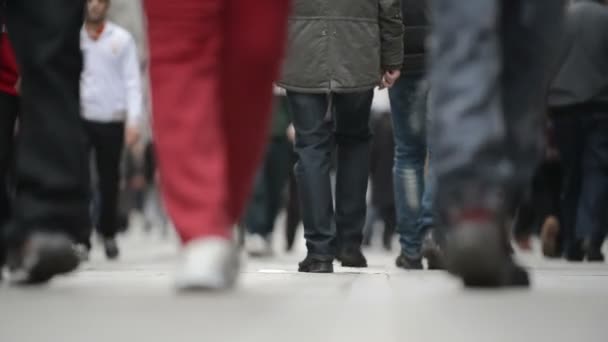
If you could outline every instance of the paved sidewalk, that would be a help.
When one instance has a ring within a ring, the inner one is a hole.
[[[121,241],[124,253],[120,263],[106,262],[96,249],[92,260],[73,276],[58,279],[47,287],[26,289],[0,287],[0,342],[179,342],[282,341],[286,342],[381,341],[399,342],[466,341],[603,342],[608,340],[608,266],[545,261],[536,255],[525,255],[521,257],[532,269],[534,287],[529,290],[505,291],[473,291],[463,289],[458,281],[439,271],[405,272],[393,267],[393,256],[376,251],[367,252],[371,267],[362,271],[337,267],[337,273],[330,275],[300,274],[296,272],[297,261],[304,256],[302,248],[292,255],[280,254],[274,259],[264,261],[248,260],[239,287],[234,293],[208,295],[177,295],[171,288],[172,272],[176,251],[174,239],[164,240],[155,235],[132,234]]]

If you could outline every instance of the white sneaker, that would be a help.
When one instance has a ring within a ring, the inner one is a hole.
[[[254,257],[269,257],[273,255],[273,251],[271,241],[265,238],[258,234],[248,234],[245,239],[245,249],[249,256]]]
[[[183,256],[177,271],[176,278],[176,286],[179,291],[213,291],[229,289],[235,285],[239,269],[239,259],[237,251],[234,245],[230,240],[214,237],[194,240],[187,244],[183,252]]]

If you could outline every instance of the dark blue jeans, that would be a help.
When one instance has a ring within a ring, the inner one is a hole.
[[[422,240],[426,230],[433,225],[433,197],[434,188],[426,186],[424,170],[427,157],[427,143],[426,124],[427,120],[426,95],[426,89],[422,93],[417,90],[422,77],[405,76],[399,79],[393,88],[389,90],[393,119],[393,126],[395,141],[395,158],[394,169],[395,201],[397,217],[397,230],[399,234],[402,252],[410,258],[419,258]],[[417,101],[423,104],[415,105]],[[429,169],[429,175],[433,171]]]
[[[296,132],[295,150],[299,158],[295,168],[308,252],[310,256],[322,259],[333,260],[338,248],[360,248],[362,241],[362,232],[366,215],[366,199],[369,171],[371,133],[369,123],[373,90],[362,92],[338,94],[311,94],[288,92],[287,96]],[[330,179],[330,171],[332,167],[332,152],[336,149],[336,171],[335,212]]]
[[[555,128],[561,155],[563,172],[562,193],[562,225],[565,230],[566,247],[571,242],[591,239],[592,247],[599,248],[606,237],[608,226],[608,113],[582,113],[576,112],[559,114],[555,119]]]

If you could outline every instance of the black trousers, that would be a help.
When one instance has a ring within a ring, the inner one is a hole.
[[[562,180],[561,223],[563,228],[565,248],[577,248],[577,243],[589,239],[591,248],[600,249],[608,232],[608,218],[606,207],[608,203],[608,113],[604,113],[582,110],[575,110],[558,113],[555,117],[555,128],[561,157],[563,173]]]
[[[4,243],[4,228],[10,218],[11,206],[9,191],[9,174],[12,166],[14,146],[14,129],[19,107],[19,101],[18,97],[6,93],[0,92],[0,268],[3,263],[5,254]]]
[[[560,161],[556,160],[554,161],[544,161],[537,169],[534,176],[528,193],[524,194],[516,214],[516,219],[514,225],[514,234],[516,238],[522,238],[538,232],[541,225],[548,216],[560,217],[560,194],[562,178]]]
[[[94,157],[97,181],[94,185],[94,189],[96,197],[96,209],[98,215],[93,215],[97,219],[94,225],[99,233],[102,237],[110,238],[114,237],[118,231],[120,227],[118,220],[118,211],[120,179],[120,166],[124,142],[124,122],[103,123],[84,120],[84,125],[88,141],[89,150]]]
[[[82,58],[79,35],[83,20],[84,0],[7,0],[7,18],[8,30],[16,55],[22,80],[21,89],[22,104],[16,152],[15,179],[16,191],[11,223],[7,228],[8,242],[17,249],[32,231],[39,230],[62,232],[74,238],[80,236],[89,223],[87,199],[89,181],[84,134],[79,111],[79,84],[82,67]]]
[[[365,221],[367,205],[366,199],[369,171],[371,132],[369,121],[373,94],[373,90],[363,92],[332,94],[333,105],[326,94],[311,94],[288,92],[287,96],[296,132],[295,150],[299,158],[295,168],[307,244],[308,255],[321,259],[332,260],[339,249],[360,248],[363,236],[362,232]],[[332,153],[335,148],[337,159],[335,201],[335,211],[330,178],[330,171],[332,164]],[[326,116],[329,105],[332,112],[331,120]]]

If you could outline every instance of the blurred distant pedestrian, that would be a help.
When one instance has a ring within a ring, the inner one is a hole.
[[[556,139],[561,155],[563,177],[562,186],[562,226],[565,245],[565,257],[571,261],[605,261],[601,249],[608,231],[608,115],[608,0],[578,0],[569,7],[566,24],[566,34],[559,69],[551,88],[549,96],[549,103],[555,124]],[[551,244],[556,242],[546,241]]]
[[[133,146],[139,138],[142,112],[142,98],[141,77],[136,45],[130,33],[106,19],[110,4],[110,0],[87,0],[86,20],[81,32],[81,46],[84,56],[84,68],[81,83],[81,95],[82,115],[90,149],[94,156],[98,179],[97,187],[99,195],[99,219],[94,226],[102,237],[106,256],[110,259],[116,259],[119,254],[116,236],[119,229],[118,216],[118,208],[120,173],[120,163],[124,146]]]
[[[150,70],[152,89],[154,141],[157,153],[162,195],[169,214],[185,246],[183,257],[177,276],[177,287],[182,290],[221,289],[234,285],[238,272],[238,254],[231,240],[231,228],[241,216],[249,196],[252,182],[266,145],[272,98],[272,83],[278,77],[279,65],[285,39],[285,28],[289,7],[288,0],[184,0],[178,1],[146,0],[150,48]]]
[[[277,89],[276,91],[270,138],[265,157],[255,178],[251,199],[244,216],[243,222],[248,233],[245,240],[245,248],[249,255],[262,257],[272,255],[272,235],[277,217],[284,204],[282,199],[289,175],[291,145],[287,136],[287,128],[290,122],[290,117],[286,98],[283,91]]]
[[[399,77],[403,61],[403,30],[400,0],[295,0],[290,24],[289,51],[280,85],[286,89],[296,134],[295,149],[299,157],[296,167],[296,173],[308,252],[307,258],[299,264],[299,272],[333,273],[333,261],[336,257],[346,267],[367,267],[367,262],[361,251],[362,232],[365,221],[371,135],[369,121],[374,87],[378,85],[387,88],[393,86]],[[334,148],[337,160],[335,204],[332,198],[330,175]]]

